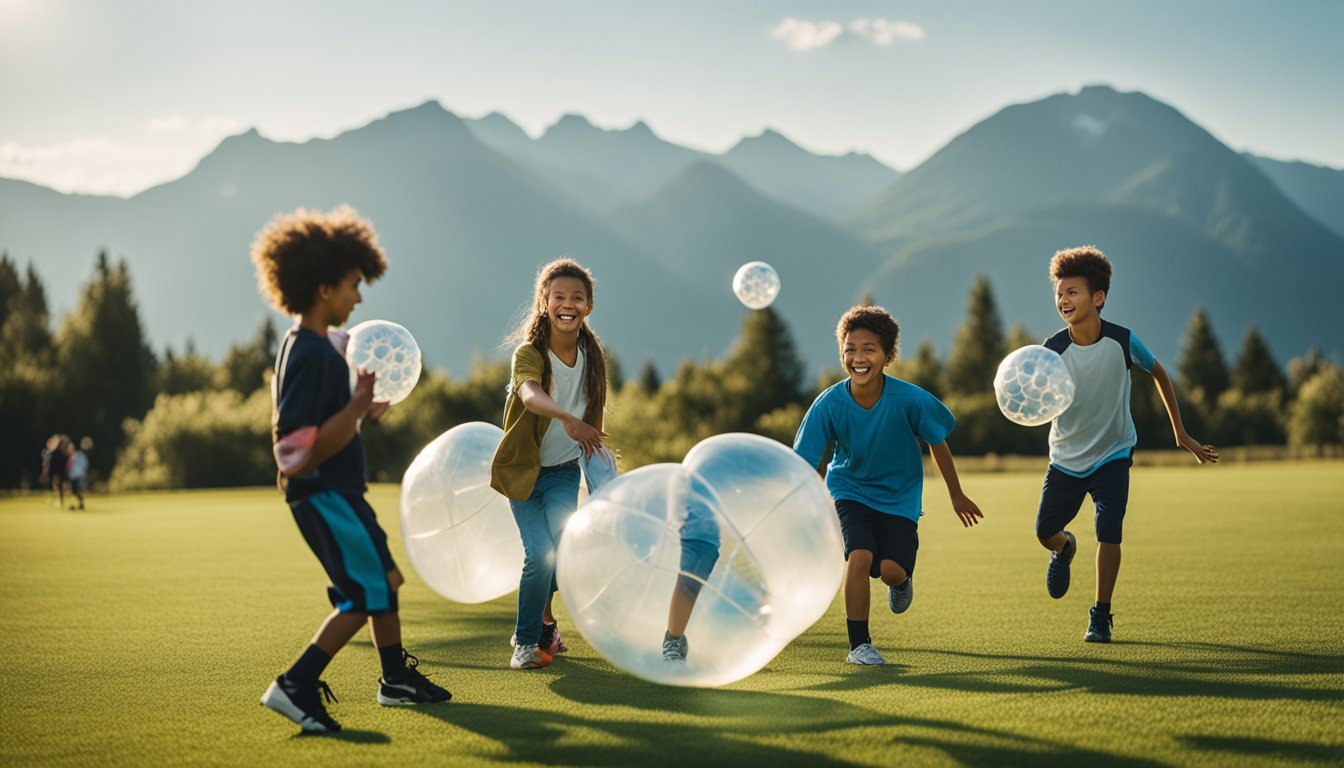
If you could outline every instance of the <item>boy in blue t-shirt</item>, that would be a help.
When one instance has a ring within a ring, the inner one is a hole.
[[[329,686],[318,679],[334,655],[367,623],[383,669],[376,698],[383,705],[441,702],[452,696],[417,670],[418,660],[402,648],[396,591],[404,581],[388,549],[387,538],[363,496],[366,489],[364,455],[358,427],[362,418],[376,419],[387,407],[373,402],[374,374],[359,370],[353,393],[345,357],[328,339],[328,327],[344,324],[360,300],[359,283],[381,277],[387,265],[372,226],[346,205],[326,213],[301,210],[274,218],[258,235],[251,252],[263,294],[278,309],[298,319],[280,343],[272,381],[274,437],[281,484],[299,530],[331,580],[328,595],[334,607],[301,657],[269,686],[260,703],[300,724],[304,731],[340,731],[340,726],[326,712],[319,691],[334,702]]]
[[[844,590],[850,649],[847,661],[863,665],[885,664],[885,658],[873,647],[869,633],[870,578],[880,578],[888,587],[888,607],[895,613],[904,613],[913,599],[912,578],[918,546],[917,523],[922,511],[923,462],[918,439],[927,442],[948,488],[954,510],[964,526],[975,525],[983,515],[975,503],[962,492],[953,459],[945,440],[956,424],[953,415],[936,397],[916,385],[886,375],[883,369],[895,359],[900,326],[886,310],[873,306],[855,306],[842,316],[836,330],[842,364],[849,377],[822,392],[810,407],[795,438],[794,450],[819,471],[826,450],[834,440],[834,455],[824,474],[840,519],[847,563]]]
[[[1045,341],[1045,346],[1060,354],[1075,383],[1075,397],[1069,408],[1052,422],[1049,438],[1050,464],[1043,482],[1035,529],[1040,543],[1052,552],[1045,583],[1051,598],[1063,598],[1069,587],[1071,562],[1077,550],[1076,538],[1064,528],[1078,513],[1085,495],[1093,496],[1097,538],[1096,595],[1084,641],[1110,643],[1112,630],[1111,600],[1119,569],[1122,523],[1126,511],[1132,455],[1138,438],[1130,411],[1131,387],[1130,369],[1135,365],[1152,375],[1170,419],[1177,445],[1191,452],[1200,463],[1217,463],[1219,456],[1214,446],[1195,441],[1184,429],[1176,396],[1168,375],[1140,339],[1127,328],[1102,320],[1100,314],[1110,288],[1111,264],[1100,250],[1087,246],[1058,251],[1052,258],[1050,273],[1055,289],[1055,307],[1068,326]]]

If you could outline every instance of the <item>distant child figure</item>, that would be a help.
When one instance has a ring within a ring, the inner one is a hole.
[[[844,588],[850,650],[847,661],[862,665],[884,664],[886,659],[873,647],[869,632],[870,578],[880,578],[888,587],[888,606],[893,613],[905,613],[913,599],[913,574],[918,546],[917,524],[922,512],[923,463],[919,439],[927,443],[948,489],[953,510],[967,528],[984,516],[975,503],[963,493],[946,439],[956,425],[953,415],[936,397],[914,384],[886,375],[883,369],[897,357],[899,325],[887,311],[877,306],[855,306],[842,316],[836,330],[842,364],[849,377],[822,392],[807,411],[795,439],[794,450],[819,471],[827,448],[834,442],[834,455],[824,474],[840,520],[847,563]]]
[[[48,486],[53,491],[54,497],[51,503],[58,508],[64,507],[64,498],[65,488],[68,477],[68,464],[69,454],[67,448],[68,440],[63,434],[51,435],[46,444],[46,448],[43,453],[43,469],[42,473]]]
[[[71,509],[85,509],[84,491],[87,487],[87,477],[89,462],[85,450],[92,447],[92,441],[90,437],[84,436],[77,447],[72,441],[69,445],[70,454],[67,464],[67,471],[72,493],[78,498],[78,507],[72,506]]]
[[[606,360],[601,343],[586,321],[594,306],[594,280],[590,271],[573,260],[559,259],[544,265],[537,274],[530,315],[507,340],[516,344],[504,418],[505,434],[492,462],[492,486],[508,498],[521,536],[525,555],[519,590],[513,654],[509,665],[514,669],[535,669],[550,664],[554,654],[567,652],[556,625],[551,603],[556,588],[556,552],[563,528],[577,507],[581,459],[603,450],[603,416],[606,394]]]
[[[1214,447],[1195,440],[1184,430],[1174,389],[1166,372],[1139,338],[1128,329],[1100,318],[1109,290],[1112,271],[1110,262],[1096,247],[1086,246],[1059,251],[1052,257],[1050,274],[1055,290],[1055,306],[1067,327],[1046,340],[1043,344],[1061,355],[1076,387],[1072,405],[1052,422],[1049,438],[1049,466],[1043,482],[1036,523],[1036,535],[1043,546],[1052,552],[1046,575],[1046,589],[1052,598],[1063,598],[1070,585],[1070,564],[1077,550],[1076,537],[1064,528],[1078,514],[1085,495],[1093,496],[1097,545],[1095,601],[1084,640],[1088,642],[1111,642],[1112,632],[1111,602],[1120,564],[1122,524],[1126,511],[1133,451],[1138,439],[1130,411],[1131,387],[1130,369],[1135,365],[1151,374],[1167,410],[1177,445],[1191,452],[1199,462],[1217,463],[1219,455]]]
[[[299,530],[331,580],[328,595],[335,607],[297,661],[268,687],[260,702],[301,725],[304,731],[340,731],[340,726],[327,713],[318,691],[334,702],[330,688],[319,677],[333,657],[366,622],[380,657],[382,676],[378,683],[377,701],[385,706],[448,701],[450,693],[431,682],[417,669],[418,659],[402,649],[397,594],[403,578],[391,556],[385,534],[363,496],[366,490],[364,453],[359,433],[360,418],[378,414],[373,407],[374,375],[359,370],[353,394],[346,360],[328,339],[328,327],[344,324],[361,298],[359,283],[382,276],[387,264],[372,226],[346,205],[327,213],[301,210],[274,218],[258,235],[251,249],[261,292],[275,307],[297,319],[280,344],[272,381],[274,442],[308,431],[315,434],[304,453],[283,459],[280,482]]]

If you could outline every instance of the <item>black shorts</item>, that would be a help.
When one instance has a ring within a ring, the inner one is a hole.
[[[853,550],[866,550],[874,553],[870,574],[872,578],[880,578],[880,561],[889,560],[901,566],[909,577],[913,575],[918,547],[917,522],[906,517],[879,512],[858,501],[843,499],[834,502],[841,524],[846,561]]]
[[[375,513],[360,494],[346,493],[328,489],[289,503],[294,518],[308,545],[321,563],[331,582],[328,594],[334,606],[343,613],[387,614],[397,612],[397,593],[389,582],[388,573],[398,569],[388,548],[386,535],[377,522]]]
[[[1036,524],[1037,538],[1048,539],[1061,531],[1077,516],[1086,494],[1091,494],[1095,507],[1095,522],[1096,538],[1099,543],[1121,544],[1123,520],[1126,512],[1132,458],[1119,458],[1101,465],[1086,477],[1078,478],[1065,473],[1052,466],[1048,468],[1043,484]]]

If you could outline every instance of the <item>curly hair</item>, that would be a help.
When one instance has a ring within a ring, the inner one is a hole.
[[[1049,273],[1053,284],[1067,277],[1083,277],[1087,284],[1089,295],[1099,291],[1109,294],[1112,271],[1110,260],[1099,249],[1092,245],[1071,248],[1057,251],[1051,260]]]
[[[899,350],[899,325],[893,316],[882,307],[873,305],[856,305],[843,314],[836,327],[836,338],[842,349],[846,335],[857,329],[865,329],[879,336],[885,354],[895,357]]]
[[[543,389],[550,391],[552,371],[548,352],[550,324],[547,312],[548,292],[552,281],[559,278],[576,278],[584,284],[590,306],[594,301],[595,279],[590,271],[572,259],[561,258],[542,265],[537,274],[531,307],[523,321],[505,340],[508,345],[528,344],[539,352],[543,362]],[[605,354],[600,342],[585,318],[579,330],[579,345],[585,355],[585,391],[588,401],[583,420],[590,425],[598,426],[605,406],[607,372]]]
[[[347,205],[342,205],[328,212],[314,211],[300,208],[292,213],[277,214],[257,234],[251,247],[251,258],[256,268],[260,293],[277,309],[287,314],[302,314],[312,308],[319,286],[337,284],[356,268],[367,282],[372,282],[384,274],[387,262],[372,224]]]

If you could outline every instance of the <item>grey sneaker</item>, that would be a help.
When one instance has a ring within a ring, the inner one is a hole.
[[[900,587],[889,587],[888,592],[888,604],[891,611],[897,614],[904,613],[911,605],[913,598],[913,577],[909,577],[904,585]]]
[[[850,651],[846,660],[851,664],[864,665],[881,665],[885,663],[885,659],[874,647],[871,643],[864,643]]]
[[[1052,598],[1058,599],[1063,597],[1068,591],[1070,584],[1070,564],[1076,553],[1077,547],[1074,535],[1066,530],[1064,534],[1068,540],[1062,552],[1052,554],[1047,570],[1046,581],[1047,591]]]
[[[1084,638],[1085,642],[1110,643],[1112,638],[1113,614],[1106,612],[1099,612],[1096,606],[1090,608],[1090,616],[1089,625]]]
[[[688,651],[688,642],[685,636],[674,638],[669,634],[665,632],[662,648],[663,658],[664,662],[685,663]]]
[[[519,645],[515,647],[510,663],[510,668],[519,670],[540,668],[549,665],[552,661],[550,654],[540,650],[536,644],[530,645]]]

